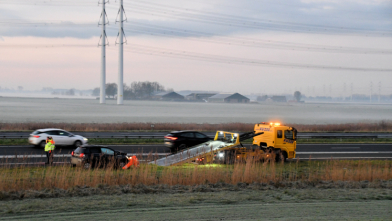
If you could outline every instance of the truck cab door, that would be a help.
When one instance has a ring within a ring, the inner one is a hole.
[[[279,129],[277,129],[276,137],[275,142],[275,148],[279,148],[283,146],[284,145],[283,130]]]

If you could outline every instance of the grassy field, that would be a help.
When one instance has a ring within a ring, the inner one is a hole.
[[[258,163],[250,160],[245,163],[240,163],[233,165],[201,165],[187,164],[180,166],[161,167],[143,164],[139,167],[128,170],[114,170],[110,168],[87,170],[67,166],[45,167],[0,168],[0,220],[135,220],[267,220],[271,219],[288,220],[390,220],[392,216],[390,208],[392,200],[392,161],[371,160],[349,161],[316,161],[281,163],[268,162]]]
[[[307,189],[282,189],[256,190],[242,189],[234,191],[204,192],[165,193],[147,194],[123,193],[119,194],[115,192],[109,195],[99,195],[76,197],[44,198],[0,201],[0,220],[117,220],[251,220],[268,220],[272,219],[285,220],[390,220],[392,216],[390,208],[392,200],[392,191],[388,189],[325,189],[309,188]]]

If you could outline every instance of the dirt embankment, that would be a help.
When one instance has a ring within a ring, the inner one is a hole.
[[[8,197],[0,201],[0,220],[139,220],[256,220],[268,220],[272,219],[287,220],[390,220],[392,216],[390,208],[392,197],[392,180],[388,182],[333,182],[311,183],[302,182],[259,184],[250,184],[240,183],[236,185],[220,184],[211,184],[192,186],[168,186],[162,185],[150,186],[138,185],[133,187],[129,186],[107,186],[101,185],[95,188],[85,187],[76,187],[68,191],[56,190],[50,190],[7,193]],[[21,194],[25,194],[22,198]]]

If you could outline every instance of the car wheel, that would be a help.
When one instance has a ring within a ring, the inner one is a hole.
[[[45,141],[41,141],[38,146],[43,149],[45,148],[46,142]]]
[[[74,146],[77,148],[81,146],[82,146],[82,145],[81,141],[75,141]]]
[[[186,144],[182,144],[177,148],[180,150],[186,149],[187,147],[187,145]]]
[[[91,164],[89,162],[85,162],[83,166],[84,169],[91,169]]]

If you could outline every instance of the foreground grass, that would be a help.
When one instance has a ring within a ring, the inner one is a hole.
[[[298,139],[296,144],[306,144],[304,143],[314,144],[321,143],[319,144],[327,143],[325,144],[342,143],[369,143],[367,144],[374,143],[392,143],[392,138],[379,138],[375,139],[369,138],[360,138],[338,139],[322,139],[317,138],[313,139]],[[163,144],[163,139],[130,139],[108,138],[90,138],[88,144],[105,145],[116,145],[127,144],[131,145],[142,144]],[[29,145],[27,139],[0,139],[0,145]],[[242,142],[245,144],[251,144],[253,140],[249,140]]]
[[[183,166],[177,166],[161,167],[149,164],[142,164],[139,168],[135,168],[128,170],[114,170],[111,168],[103,169],[85,170],[81,168],[72,168],[67,164],[62,166],[41,168],[27,168],[23,167],[15,168],[0,168],[0,191],[15,191],[32,190],[53,189],[57,188],[66,190],[79,186],[86,186],[95,187],[99,185],[107,185],[111,186],[128,185],[182,185],[189,186],[194,185],[222,183],[230,184],[245,183],[270,183],[295,182],[299,181],[304,182],[337,181],[348,181],[357,182],[364,181],[373,182],[381,180],[388,180],[392,179],[392,161],[373,161],[369,160],[351,161],[316,161],[281,163],[277,164],[272,162],[260,163],[249,160],[247,163],[238,163],[234,165],[199,165],[187,164]]]
[[[96,220],[112,220],[114,216],[116,220],[224,220],[268,220],[272,219],[301,220],[389,220],[392,216],[390,208],[392,197],[392,190],[388,189],[323,189],[310,188],[306,189],[275,189],[262,191],[258,190],[240,189],[233,191],[203,192],[163,193],[155,194],[113,193],[109,195],[98,195],[79,197],[13,200],[9,201],[0,201],[0,220]]]

